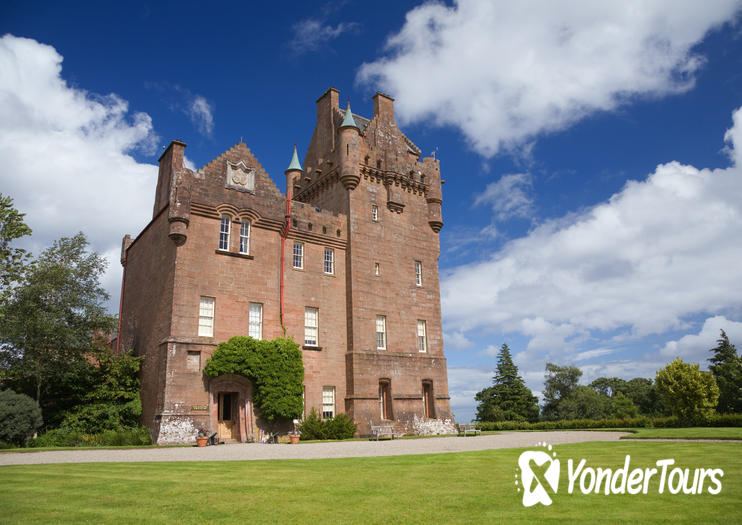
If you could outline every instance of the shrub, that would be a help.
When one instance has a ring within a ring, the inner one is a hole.
[[[339,414],[332,418],[325,420],[321,419],[316,409],[312,408],[309,415],[304,419],[299,427],[302,440],[329,439],[347,439],[352,438],[356,431],[357,427],[350,417],[345,414]]]
[[[76,431],[69,431],[61,428],[48,431],[37,438],[28,441],[28,446],[33,448],[66,447],[123,446],[137,446],[148,445],[152,444],[149,430],[145,427],[138,427],[129,429],[110,430],[99,433],[86,434]]]
[[[20,445],[33,435],[36,430],[41,427],[43,421],[40,408],[37,402],[25,394],[19,394],[9,390],[0,391],[0,440]]]
[[[671,409],[672,415],[678,417],[686,425],[702,425],[712,417],[719,398],[719,389],[712,373],[701,371],[698,364],[686,363],[677,357],[673,362],[657,372],[655,380],[657,391],[664,404]]]

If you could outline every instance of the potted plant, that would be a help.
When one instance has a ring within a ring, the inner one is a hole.
[[[209,438],[207,432],[203,430],[199,430],[198,434],[196,437],[196,442],[198,447],[205,447],[207,444]]]
[[[297,430],[291,432],[290,431],[288,435],[290,440],[290,444],[298,444],[300,439],[300,434]]]

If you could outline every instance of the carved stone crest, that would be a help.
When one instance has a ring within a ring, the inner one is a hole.
[[[255,185],[255,168],[246,166],[243,161],[238,162],[240,163],[234,164],[227,162],[227,169],[226,186],[230,188],[246,191],[253,192]]]

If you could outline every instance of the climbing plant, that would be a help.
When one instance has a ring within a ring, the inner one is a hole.
[[[299,418],[303,412],[303,403],[302,399],[304,372],[302,354],[297,343],[287,338],[278,338],[271,340],[259,340],[243,336],[234,336],[226,342],[220,343],[206,364],[204,371],[210,378],[226,374],[234,374],[244,376],[253,382],[253,401],[264,419],[271,421],[280,418]]]

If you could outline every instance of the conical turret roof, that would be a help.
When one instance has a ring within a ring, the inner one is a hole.
[[[298,158],[296,145],[294,145],[294,149],[292,158],[289,166],[286,170],[286,171],[295,170],[303,171],[303,169],[300,163]]]
[[[349,99],[346,109],[344,119],[340,127],[353,127],[358,128],[353,117]]]

